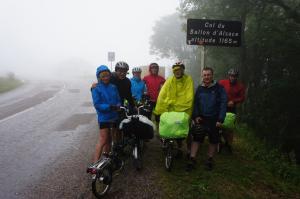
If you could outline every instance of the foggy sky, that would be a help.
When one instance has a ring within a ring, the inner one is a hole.
[[[19,75],[37,75],[56,74],[57,72],[80,71],[94,73],[96,67],[101,64],[111,65],[107,60],[107,52],[112,51],[116,52],[116,60],[123,60],[129,63],[130,66],[146,65],[156,60],[160,65],[169,65],[175,60],[157,60],[155,56],[149,56],[149,40],[152,33],[152,28],[157,20],[161,17],[175,12],[178,5],[178,0],[106,0],[25,0],[1,0],[0,7],[0,73],[11,71],[15,72]],[[79,68],[79,66],[84,66],[84,68]]]

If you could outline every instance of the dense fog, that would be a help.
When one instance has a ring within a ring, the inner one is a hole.
[[[170,65],[174,60],[162,60],[149,54],[149,41],[155,22],[165,15],[175,12],[178,5],[178,1],[170,0],[161,1],[157,0],[148,1],[142,0],[119,1],[115,0],[106,1],[100,0],[90,0],[86,1],[74,0],[55,0],[51,1],[39,0],[12,0],[8,1],[1,1],[0,6],[0,75],[12,72],[18,76],[33,77],[55,77],[60,76],[93,75],[97,65],[104,64],[110,66],[115,64],[108,62],[107,54],[110,50],[116,53],[116,61],[123,60],[127,62],[131,66],[147,65],[151,62],[155,61],[162,65]]]

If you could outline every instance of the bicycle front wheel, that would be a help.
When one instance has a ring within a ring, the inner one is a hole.
[[[104,169],[104,170],[99,172],[98,176],[93,179],[92,184],[92,190],[94,195],[98,198],[103,198],[103,197],[109,190],[111,186],[112,179],[112,175],[109,169]]]
[[[141,170],[142,168],[142,156],[141,151],[142,153],[140,143],[136,145],[133,148],[133,164],[136,169],[137,170]]]

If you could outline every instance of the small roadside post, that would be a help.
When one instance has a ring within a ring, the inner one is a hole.
[[[112,62],[116,61],[115,60],[115,52],[108,52],[108,61],[111,62],[111,67],[110,68],[112,72]]]

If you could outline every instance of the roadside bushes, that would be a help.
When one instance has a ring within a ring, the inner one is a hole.
[[[245,152],[250,159],[256,160],[265,162],[266,166],[269,168],[272,173],[278,176],[282,179],[293,183],[299,186],[300,182],[300,168],[296,165],[296,161],[295,157],[291,157],[288,161],[288,156],[284,155],[280,150],[273,147],[264,140],[258,138],[254,132],[254,130],[250,128],[245,124],[242,124],[237,127],[237,132],[239,139],[239,147],[241,147],[241,150]]]
[[[21,85],[22,85],[22,81],[16,78],[14,73],[8,73],[7,75],[3,77],[3,76],[1,77],[0,75],[0,93],[6,92],[15,88]]]

